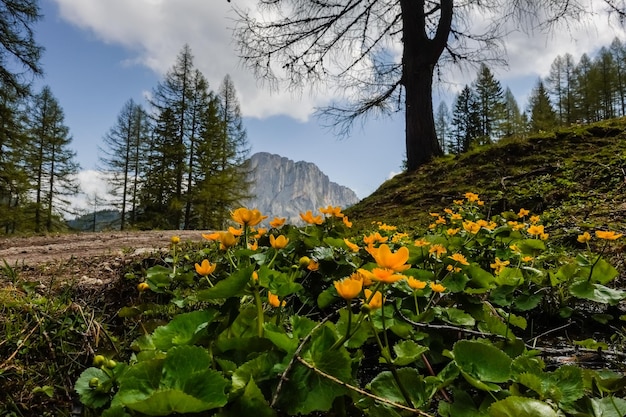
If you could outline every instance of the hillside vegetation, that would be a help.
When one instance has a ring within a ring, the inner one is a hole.
[[[552,233],[567,239],[570,235],[574,237],[585,227],[606,227],[623,232],[626,210],[626,119],[622,118],[586,125],[580,125],[535,135],[526,138],[504,139],[494,144],[478,147],[466,153],[439,158],[413,172],[400,174],[382,184],[374,193],[345,212],[361,226],[366,227],[373,221],[384,221],[400,226],[408,226],[424,230],[433,219],[428,213],[439,211],[469,191],[479,194],[490,211],[495,214],[510,210],[528,209],[535,213],[543,213],[544,219]]]

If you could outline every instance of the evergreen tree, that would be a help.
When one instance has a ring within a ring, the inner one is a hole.
[[[48,231],[53,230],[53,222],[58,214],[65,212],[69,203],[65,197],[79,193],[76,178],[79,167],[75,160],[75,153],[69,149],[71,138],[68,127],[64,125],[64,115],[61,107],[48,86],[45,86],[40,93],[34,96],[30,109],[29,132],[31,147],[31,156],[27,159],[34,186],[35,201],[34,216],[35,232]]]
[[[616,97],[617,115],[622,116],[626,116],[626,48],[617,36],[612,42],[610,46],[610,51],[613,57],[614,67],[615,81],[614,85]]]
[[[479,70],[477,78],[474,84],[474,89],[478,113],[479,123],[479,128],[477,140],[481,143],[492,143],[496,138],[496,133],[499,129],[502,120],[503,104],[503,91],[500,82],[496,80],[488,66],[483,63]]]
[[[504,93],[503,118],[501,125],[501,129],[503,137],[520,136],[524,135],[526,129],[526,125],[521,113],[517,102],[511,90],[507,87]]]
[[[529,99],[530,126],[529,131],[534,132],[547,131],[553,129],[557,126],[557,116],[544,85],[543,81],[538,80],[536,87],[533,90]]]
[[[438,106],[435,115],[435,127],[437,135],[438,140],[441,148],[447,153],[453,152],[450,150],[451,142],[451,117],[450,112],[447,105],[444,101],[441,101]]]
[[[462,91],[457,95],[452,115],[453,137],[454,138],[451,152],[459,154],[467,151],[480,133],[480,118],[476,102],[477,100],[472,90],[466,85]]]
[[[602,47],[599,52],[597,57],[594,61],[593,66],[594,70],[593,73],[595,77],[593,81],[595,90],[598,98],[598,107],[597,111],[599,119],[609,119],[615,117],[615,104],[616,90],[615,86],[616,72],[615,64],[611,53],[607,48]]]
[[[102,154],[100,159],[104,166],[104,172],[112,194],[115,198],[113,203],[121,210],[120,230],[124,230],[126,226],[126,221],[130,211],[130,223],[134,224],[136,220],[135,216],[140,182],[140,178],[143,174],[146,155],[146,147],[149,141],[150,127],[148,116],[142,106],[137,104],[131,98],[123,107],[117,118],[116,123],[103,138],[105,149],[101,149]]]
[[[599,111],[598,98],[594,86],[595,71],[591,60],[587,54],[583,54],[580,59],[574,70],[574,86],[573,90],[574,102],[576,103],[575,110],[576,120],[581,122],[590,123],[599,120]]]

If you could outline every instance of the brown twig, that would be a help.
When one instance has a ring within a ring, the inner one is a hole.
[[[39,328],[41,324],[41,320],[38,320],[37,324],[34,326],[26,336],[18,345],[14,352],[1,364],[0,365],[0,369],[3,369],[18,353],[21,348],[35,331]]]
[[[406,406],[372,394],[360,388],[342,381],[333,376],[326,373],[316,368],[312,365],[305,361],[301,357],[293,355],[300,363],[319,375],[332,381],[333,382],[367,397],[374,399],[376,401],[419,415],[425,417],[435,417],[421,410],[412,408]]]

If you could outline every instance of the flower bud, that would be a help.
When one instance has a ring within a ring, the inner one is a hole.
[[[98,367],[104,365],[106,361],[106,358],[102,355],[96,355],[93,360],[93,365]]]
[[[311,259],[307,256],[302,256],[299,260],[299,266],[303,268],[305,268],[308,266],[311,261]]]
[[[89,387],[92,388],[96,388],[98,387],[100,383],[99,378],[95,377],[94,377],[90,379],[89,383]]]
[[[110,369],[114,368],[117,364],[116,361],[112,360],[108,360],[105,366]]]

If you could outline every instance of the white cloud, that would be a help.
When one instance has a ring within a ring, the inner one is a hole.
[[[110,191],[107,186],[106,175],[96,170],[83,170],[78,172],[75,178],[79,184],[81,192],[75,196],[68,198],[73,212],[86,212],[93,211],[95,206],[98,210],[110,208]]]
[[[250,71],[243,67],[236,54],[231,30],[235,23],[231,3],[224,0],[106,0],[54,0],[59,7],[62,18],[81,28],[88,30],[104,42],[123,46],[135,55],[125,64],[145,66],[162,75],[174,64],[176,56],[185,43],[189,44],[195,56],[195,64],[207,77],[213,89],[217,89],[225,74],[230,74],[236,86],[244,116],[261,118],[284,114],[305,122],[315,106],[327,104],[332,93],[323,90],[314,95],[305,94],[296,97],[289,91],[272,92],[256,80]],[[506,85],[508,81],[524,76],[546,77],[553,59],[558,55],[570,52],[577,60],[583,52],[591,53],[601,46],[608,46],[615,36],[625,36],[624,28],[609,21],[604,11],[596,6],[595,14],[587,17],[582,21],[556,27],[550,32],[537,31],[529,33],[504,27],[505,31],[512,30],[506,40],[506,49],[509,65],[507,69],[494,69],[496,76]],[[456,83],[449,87],[454,93],[475,78],[475,72],[470,70],[463,73],[454,72],[452,78]],[[237,6],[243,9],[255,6],[256,0],[237,0]],[[597,4],[597,0],[587,0],[590,8]],[[482,16],[474,21],[478,26],[486,18]],[[472,30],[478,30],[475,24]]]

